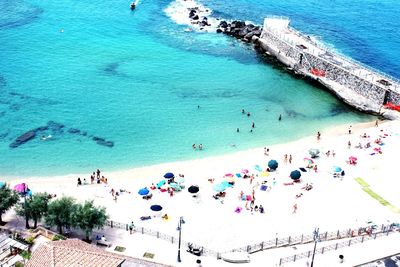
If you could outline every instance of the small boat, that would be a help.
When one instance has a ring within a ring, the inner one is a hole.
[[[250,262],[250,257],[248,253],[244,252],[232,252],[230,253],[226,253],[221,255],[221,257],[224,261],[232,263],[246,263]]]
[[[136,8],[136,5],[133,1],[130,6],[130,9],[133,10]]]

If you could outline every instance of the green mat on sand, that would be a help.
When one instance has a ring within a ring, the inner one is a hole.
[[[371,189],[367,188],[364,187],[363,190],[372,197],[377,200],[383,205],[385,206],[389,206],[390,204],[389,202],[383,199],[383,198],[373,191]]]
[[[361,178],[353,178],[363,187],[369,187],[369,184],[366,182]]]

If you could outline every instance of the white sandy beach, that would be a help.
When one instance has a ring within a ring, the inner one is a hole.
[[[169,163],[109,173],[104,169],[101,174],[108,178],[108,184],[92,184],[77,186],[77,177],[85,178],[90,183],[91,170],[86,174],[78,174],[55,177],[32,177],[28,179],[19,179],[12,177],[5,177],[11,186],[25,181],[33,192],[41,192],[56,193],[58,197],[63,195],[72,196],[80,201],[87,199],[95,199],[95,204],[105,206],[112,220],[127,223],[133,220],[136,226],[142,226],[177,236],[176,226],[180,216],[184,216],[186,222],[184,240],[196,243],[220,252],[272,239],[276,237],[311,233],[317,226],[323,231],[332,231],[364,226],[370,221],[377,225],[400,221],[400,200],[399,195],[400,181],[398,177],[397,155],[400,150],[400,122],[390,120],[375,127],[375,122],[353,125],[352,134],[348,135],[348,126],[339,126],[321,132],[322,136],[320,141],[314,136],[285,144],[271,146],[269,156],[264,156],[264,148],[254,149],[216,157],[207,157],[207,150],[192,152],[199,154],[199,159],[195,160]],[[151,189],[153,196],[151,200],[144,200],[138,193],[139,189],[160,182],[166,172],[172,172],[177,176],[184,173],[186,188],[172,197],[166,192]],[[251,185],[250,179],[234,178],[235,186],[225,190],[226,196],[222,202],[211,197],[216,193],[213,188],[215,184],[227,180],[223,175],[227,173],[240,173],[243,169],[247,169],[256,176]],[[288,177],[291,171],[307,165],[304,159],[309,157],[308,151],[311,147],[321,149],[320,157],[314,160],[319,169],[316,173],[310,169],[306,172],[301,172],[301,182],[290,185],[283,185],[293,181]],[[246,195],[251,195],[254,189],[255,195],[255,205],[264,205],[265,215],[245,209],[246,201],[239,200],[240,190]],[[384,206],[362,190],[362,186],[353,179],[359,177],[370,185],[370,189],[389,202],[393,207]],[[162,220],[160,216],[144,221],[139,220],[141,216],[152,216],[157,215],[149,208],[153,203],[163,206],[162,214],[168,213],[169,221]],[[279,163],[278,170],[266,176],[253,167],[258,164],[265,171],[269,159],[276,159]],[[344,178],[334,178],[331,172],[332,166],[340,166],[345,172]],[[116,190],[124,189],[132,193],[121,193],[116,203],[109,192],[112,188]],[[197,185],[201,188],[196,198],[186,190],[191,185]],[[356,166],[346,163],[350,155],[358,158]],[[292,154],[293,163],[284,163],[284,154]],[[363,146],[370,141],[372,148],[354,148],[360,141]],[[271,190],[261,191],[260,187],[263,181]],[[301,188],[308,184],[313,184],[313,188],[309,192]],[[328,150],[336,152],[335,157],[324,155]],[[380,137],[384,145],[373,144]],[[243,208],[239,214],[234,211],[237,207]],[[298,206],[297,212],[293,213],[293,204]],[[377,153],[374,149],[380,147],[382,154]],[[360,138],[365,132],[370,138]],[[351,141],[352,147],[348,148],[347,141]],[[216,180],[212,183],[207,180],[212,178]],[[277,185],[272,185],[275,177]],[[302,193],[300,198],[295,197]]]

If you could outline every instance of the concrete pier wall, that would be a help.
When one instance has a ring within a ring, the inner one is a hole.
[[[275,57],[283,64],[291,68],[296,72],[315,80],[316,80],[329,89],[347,103],[360,110],[383,115],[388,113],[392,114],[392,112],[382,112],[383,104],[390,102],[400,106],[400,93],[391,90],[384,86],[361,75],[356,75],[353,69],[347,69],[341,66],[333,64],[327,60],[298,46],[287,42],[272,32],[264,28],[261,37],[256,40],[259,46],[269,54]],[[325,71],[325,75],[316,76],[310,72],[312,68]]]

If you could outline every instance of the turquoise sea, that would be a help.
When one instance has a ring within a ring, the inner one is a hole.
[[[130,12],[128,0],[89,1],[85,0],[0,0],[0,175],[9,176],[48,175],[76,172],[90,172],[95,169],[112,170],[215,155],[288,141],[312,134],[321,129],[339,124],[354,123],[370,120],[371,116],[358,113],[341,103],[327,92],[295,78],[257,56],[252,48],[228,37],[211,33],[185,32],[185,26],[175,24],[164,12],[171,0],[141,0],[136,11]],[[252,0],[215,0],[201,3],[212,9],[217,18],[250,20],[261,25],[266,15],[282,15],[290,17],[294,27],[316,37],[338,51],[395,76],[400,76],[400,22],[397,18],[400,2],[396,0],[373,1],[317,0],[256,1]],[[16,138],[29,130],[46,125],[50,120],[66,126],[61,129],[54,127],[43,131],[32,140],[16,148],[8,147]],[[93,135],[115,143],[112,148],[100,145],[92,140]],[[192,143],[203,144],[204,151],[192,151]],[[241,113],[241,108],[251,112],[250,118]],[[81,134],[69,133],[70,128],[79,129]],[[46,140],[41,140],[40,135],[53,136]],[[252,121],[256,127],[250,132]],[[283,121],[277,121],[280,113]]]

